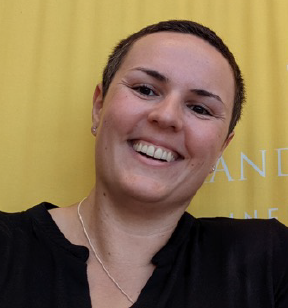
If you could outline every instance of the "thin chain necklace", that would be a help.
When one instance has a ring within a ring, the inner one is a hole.
[[[134,302],[128,294],[123,290],[119,284],[115,279],[110,273],[103,263],[96,251],[91,241],[87,231],[86,230],[83,219],[80,213],[80,209],[82,202],[87,198],[85,197],[78,205],[77,210],[79,219],[82,225],[83,231],[86,237],[93,252],[95,257],[100,264],[102,268],[106,274],[114,284],[119,290],[128,300],[130,302],[133,304],[134,304]]]

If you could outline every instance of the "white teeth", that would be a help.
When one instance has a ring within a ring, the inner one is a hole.
[[[175,161],[175,158],[173,154],[169,151],[167,152],[160,148],[156,148],[155,146],[151,145],[145,145],[147,144],[142,145],[141,143],[142,142],[133,144],[133,148],[136,152],[140,152],[156,159],[166,160],[167,162],[171,162]]]
[[[142,146],[142,147],[140,151],[145,154],[147,153],[148,146],[146,145]]]
[[[164,153],[162,155],[161,159],[163,160],[167,160],[167,153],[165,150]]]
[[[167,160],[169,163],[172,159],[172,156],[170,151],[167,156]]]
[[[163,158],[162,157],[163,150],[160,148],[159,148],[155,151],[154,156],[154,158],[159,159]]]
[[[154,146],[150,145],[147,150],[146,155],[153,157],[154,155],[155,150]]]

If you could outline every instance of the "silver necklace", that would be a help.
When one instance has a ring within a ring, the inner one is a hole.
[[[80,213],[80,209],[82,202],[87,198],[85,197],[78,205],[77,210],[79,219],[82,225],[83,231],[86,237],[93,252],[95,257],[99,263],[106,274],[114,284],[119,290],[128,300],[130,302],[133,304],[134,304],[134,302],[128,294],[123,290],[119,284],[115,279],[110,273],[103,263],[96,251],[91,241],[87,231],[86,230],[83,219]]]

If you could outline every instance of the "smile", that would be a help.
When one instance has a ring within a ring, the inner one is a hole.
[[[177,154],[173,152],[156,145],[148,144],[147,142],[139,141],[135,141],[133,144],[133,149],[137,152],[145,155],[154,159],[162,161],[171,162],[175,161],[178,157],[178,155]]]

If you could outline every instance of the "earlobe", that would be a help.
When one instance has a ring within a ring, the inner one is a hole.
[[[92,118],[92,126],[94,127],[98,127],[99,125],[101,112],[103,107],[103,98],[102,85],[101,83],[96,86],[93,97],[93,101]]]
[[[213,165],[209,173],[210,174],[214,172],[215,172],[216,168],[216,165]]]
[[[92,134],[95,136],[96,136],[97,128],[96,126],[92,126],[91,129]]]

